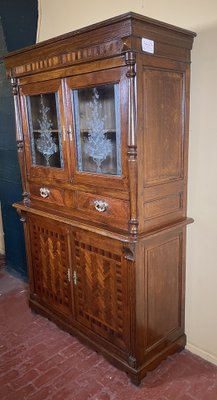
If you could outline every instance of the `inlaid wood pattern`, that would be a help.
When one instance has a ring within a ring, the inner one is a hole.
[[[73,51],[58,55],[50,57],[43,58],[39,60],[29,63],[17,66],[12,69],[12,76],[20,76],[34,73],[72,64],[76,64],[80,62],[89,61],[92,59],[101,58],[113,55],[114,53],[117,54],[122,52],[123,46],[123,40],[115,40],[99,44],[78,49],[76,49]]]
[[[36,294],[39,296],[40,301],[51,306],[61,313],[68,314],[71,308],[71,304],[70,285],[68,279],[69,256],[67,246],[67,231],[62,227],[56,224],[44,222],[39,219],[32,218],[30,221],[30,233],[32,249],[32,260],[34,271],[34,285]]]
[[[98,247],[96,247],[81,241],[75,240],[75,252],[77,279],[76,292],[76,297],[77,319],[83,324],[102,336],[109,339],[113,342],[123,346],[124,332],[124,305],[123,282],[123,275],[121,261],[121,256],[110,251],[106,251]]]

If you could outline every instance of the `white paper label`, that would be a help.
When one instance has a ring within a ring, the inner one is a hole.
[[[149,53],[154,54],[154,41],[146,38],[142,38],[142,50]]]

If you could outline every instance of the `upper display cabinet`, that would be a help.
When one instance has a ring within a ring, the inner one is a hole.
[[[186,218],[186,203],[190,69],[190,53],[195,34],[191,32],[156,21],[134,13],[128,13],[123,15],[59,37],[6,56],[5,60],[7,71],[13,85],[17,119],[17,140],[24,187],[25,201],[36,205],[35,200],[40,200],[51,209],[53,204],[72,217],[85,218],[84,211],[88,212],[91,220],[126,230],[132,235],[136,235],[140,232],[149,231]],[[47,194],[45,202],[44,189]]]
[[[101,183],[104,176],[113,186],[113,178],[117,178],[118,185],[123,185],[123,174],[127,174],[123,157],[127,144],[123,134],[122,126],[127,125],[127,117],[124,113],[124,107],[127,99],[120,101],[124,86],[121,69],[109,70],[104,76],[101,72],[84,74],[80,78],[72,76],[65,79],[52,80],[48,82],[38,82],[20,86],[20,93],[26,158],[28,175],[30,180],[41,177],[48,180],[52,178],[73,183],[80,182],[90,182],[90,175],[95,175],[95,184]]]

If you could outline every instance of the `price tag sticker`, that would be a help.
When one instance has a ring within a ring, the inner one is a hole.
[[[149,53],[154,54],[154,41],[146,38],[142,38],[142,50]]]

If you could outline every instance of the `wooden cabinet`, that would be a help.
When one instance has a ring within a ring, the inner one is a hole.
[[[80,337],[107,357],[112,363],[126,371],[134,383],[139,383],[149,369],[153,368],[169,354],[184,348],[186,340],[184,331],[185,245],[186,225],[193,221],[186,214],[190,55],[194,33],[132,13],[128,13],[117,17],[10,54],[5,57],[6,68],[12,84],[15,104],[18,153],[23,186],[23,202],[15,204],[24,222],[30,283],[30,307],[50,318],[63,328]]]

